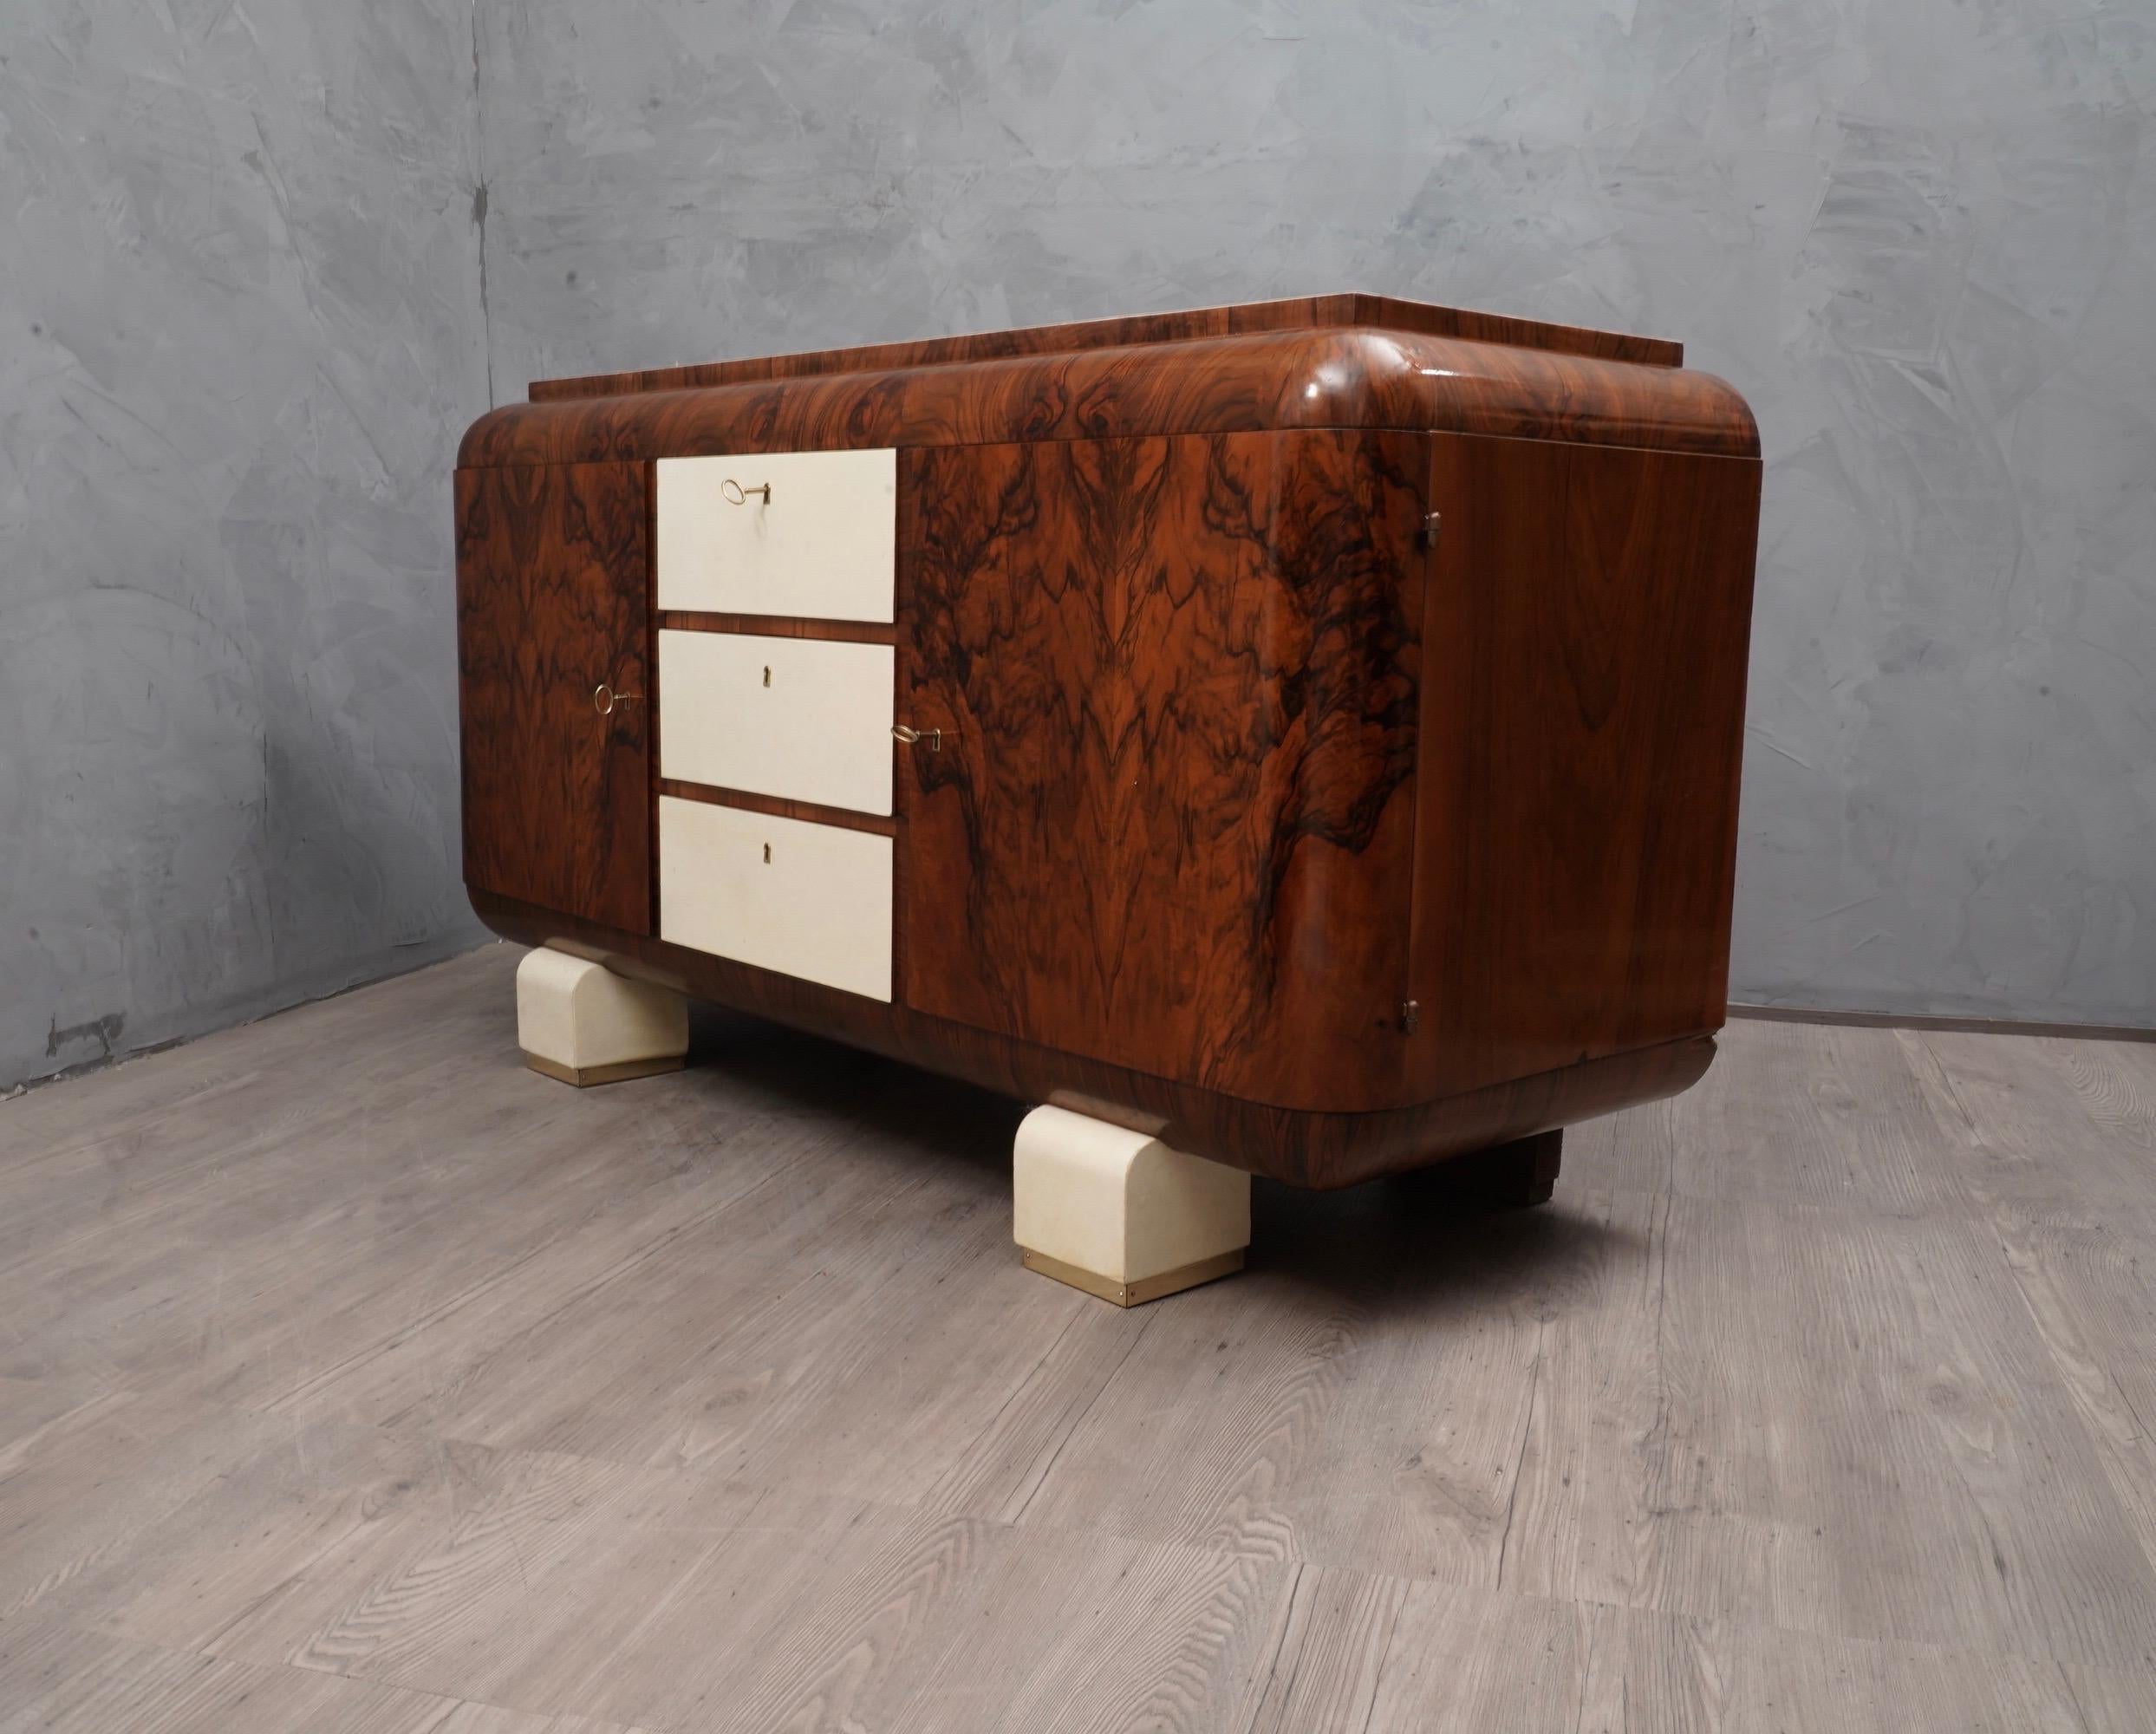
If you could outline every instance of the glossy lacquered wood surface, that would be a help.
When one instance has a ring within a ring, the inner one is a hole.
[[[964,447],[909,454],[900,711],[915,728],[941,730],[941,750],[905,753],[904,1001],[922,1012],[1286,1107],[1353,1111],[1397,1105],[1404,1062],[1402,947],[1411,877],[1426,440],[1419,435],[1316,434]]]
[[[1416,1094],[1444,1093],[1720,1027],[1723,1020],[1760,470],[1749,460],[1440,436],[1431,439],[1430,505],[1443,515],[1425,626],[1412,995],[1423,1007],[1410,1072]]]
[[[1683,1089],[1706,1066],[1723,1013],[1759,462],[1751,415],[1727,385],[1622,343],[1501,338],[1499,328],[1346,297],[1319,309],[821,358],[641,380],[635,389],[498,410],[466,435],[466,462],[619,475],[624,506],[651,460],[697,453],[897,448],[895,624],[770,621],[768,632],[896,645],[896,720],[941,741],[896,748],[892,842],[894,1004],[884,1004],[651,938],[648,908],[618,921],[519,856],[561,851],[549,829],[483,803],[470,877],[481,916],[511,938],[567,944],[713,999],[1002,1090],[1136,1124],[1195,1152],[1308,1186],[1346,1185]],[[669,783],[666,793],[823,824],[798,798]],[[558,743],[498,704],[480,753],[554,753]],[[622,539],[610,557],[622,610],[648,607],[648,545]],[[511,597],[465,630],[570,631]],[[470,583],[515,583],[519,556],[466,542]],[[764,617],[703,612],[659,616],[665,627],[739,632]],[[649,850],[650,784],[627,847]]]
[[[1325,428],[1430,430],[1756,456],[1757,432],[1742,397],[1722,381],[1703,373],[1378,327],[1355,326],[1273,332],[949,364],[503,406],[467,431],[459,460],[466,466],[585,461],[669,456]]]
[[[464,868],[467,883],[641,935],[651,930],[650,678],[646,576],[648,496],[645,466],[617,464],[458,471],[455,479]],[[600,684],[628,697],[602,716],[594,701]]]
[[[619,395],[639,392],[779,380],[1173,342],[1246,334],[1365,326],[1671,368],[1682,366],[1683,345],[1674,342],[1365,294],[1341,293],[762,357],[539,381],[529,388],[531,401]]]

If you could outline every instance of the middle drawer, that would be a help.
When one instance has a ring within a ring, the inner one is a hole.
[[[889,816],[893,811],[895,652],[893,646],[668,629],[658,632],[660,773],[662,777]]]

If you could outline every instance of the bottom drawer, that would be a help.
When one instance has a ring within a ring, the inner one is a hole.
[[[667,941],[886,1001],[892,998],[892,840],[877,834],[663,795],[659,799],[660,936]]]

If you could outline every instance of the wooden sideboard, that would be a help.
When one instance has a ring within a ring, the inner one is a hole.
[[[1345,296],[539,384],[466,434],[456,478],[466,877],[476,911],[496,931],[1007,1092],[1152,1132],[1177,1149],[1306,1186],[1335,1187],[1495,1145],[1687,1087],[1708,1066],[1723,1007],[1760,466],[1753,419],[1733,388],[1683,368],[1676,344],[1358,296]]]

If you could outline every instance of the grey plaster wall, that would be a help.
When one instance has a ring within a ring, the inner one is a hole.
[[[1352,287],[1675,336],[1755,403],[1768,454],[1733,989],[1742,998],[1838,1007],[2156,1023],[2156,3],[2135,0],[1613,0],[982,4],[575,0],[531,9],[484,0],[480,86],[494,379],[505,396],[535,376]]]
[[[459,885],[449,478],[457,434],[487,403],[479,272],[472,13],[464,0],[368,0],[364,5],[10,0],[0,25],[0,1085],[231,1021],[470,943],[479,936]]]
[[[464,422],[537,376],[1353,286],[1677,336],[1754,401],[1770,453],[1739,895],[1736,992],[1802,1005],[2151,1023],[2156,1001],[2156,0],[1676,0],[955,4],[662,0],[380,0],[341,7],[287,0],[14,0],[0,20],[0,1085],[228,1022],[475,941],[458,878],[449,470]]]

